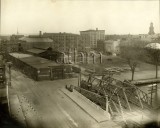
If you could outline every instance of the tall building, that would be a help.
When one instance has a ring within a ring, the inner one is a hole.
[[[151,21],[148,34],[150,35],[154,35],[155,34],[153,24]]]
[[[74,48],[78,49],[78,45],[79,39],[80,36],[77,34],[67,33],[63,33],[59,32],[61,33],[43,33],[43,36],[46,37],[50,38],[51,39],[56,43],[54,43],[54,47],[53,49],[64,52],[68,51],[68,49],[69,49],[73,50]]]
[[[19,38],[19,42],[17,43],[20,43],[23,48],[24,52],[25,51],[29,49],[35,48],[39,48],[46,49],[50,47],[52,48],[53,46],[53,42],[54,44],[53,40],[50,39],[46,37],[43,37],[41,34],[41,30],[39,34],[40,35],[32,35],[26,36]]]
[[[120,50],[119,46],[120,44],[120,40],[98,40],[97,46],[97,50],[103,52],[104,53],[115,54],[119,54]]]
[[[97,30],[92,30],[80,31],[80,35],[83,41],[83,46],[87,48],[89,47],[90,48],[96,48],[97,46],[97,41],[100,40],[105,40],[105,30],[98,30],[98,28],[95,29]]]

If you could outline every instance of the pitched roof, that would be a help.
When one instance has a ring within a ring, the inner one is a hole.
[[[24,62],[37,69],[42,68],[48,68],[48,66],[56,66],[60,65],[56,63],[56,62],[48,60],[48,59],[43,58],[35,56],[29,56],[31,57],[20,58],[20,60]]]
[[[79,36],[79,34],[69,33],[62,32],[64,33],[61,32],[59,33],[43,33],[43,36],[47,36],[60,35],[67,35],[71,36],[71,35],[75,36]]]
[[[106,31],[104,30],[99,30],[89,29],[91,30],[79,31],[82,32],[91,32],[102,31]]]
[[[10,53],[10,55],[16,58],[23,58],[32,56],[32,55],[20,53]]]
[[[52,47],[48,44],[34,44],[33,48],[34,47],[36,49],[46,50],[50,47]]]
[[[48,68],[48,66],[59,66],[61,65],[56,63],[56,62],[48,60],[48,59],[43,58],[27,54],[19,53],[10,53],[10,55],[16,58],[29,65],[37,69],[44,68]]]
[[[40,42],[53,42],[53,40],[45,37],[23,37],[18,39],[21,41],[24,41],[29,43]]]
[[[26,52],[37,54],[41,54],[39,53],[45,52],[45,50],[33,48],[33,49],[26,50],[28,51]]]

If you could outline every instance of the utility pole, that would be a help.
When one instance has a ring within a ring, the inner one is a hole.
[[[9,69],[8,73],[9,71],[9,86],[11,86],[11,70],[12,62],[7,62],[8,66],[8,71]]]
[[[1,0],[0,1],[0,37],[1,35],[1,18],[2,20],[1,15]]]
[[[8,107],[9,114],[11,114],[10,111],[11,113],[10,106],[9,93],[9,89],[11,86],[11,68],[12,62],[7,62],[8,71],[8,75],[9,75],[7,79],[8,82],[6,84],[6,93],[7,97]]]
[[[159,35],[160,33],[160,0],[159,1]]]

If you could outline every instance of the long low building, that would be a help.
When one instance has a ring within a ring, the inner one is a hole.
[[[47,59],[35,56],[29,54],[15,53],[10,53],[9,55],[9,59],[13,62],[13,66],[14,64],[19,69],[25,74],[31,78],[35,80],[49,80],[64,79],[69,77],[73,77],[74,72],[73,74],[72,66],[70,65],[63,64],[59,64],[53,61],[51,61]]]

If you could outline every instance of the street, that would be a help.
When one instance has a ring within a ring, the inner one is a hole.
[[[12,95],[17,95],[18,98],[21,105],[22,110],[26,124],[27,127],[32,128],[65,128],[101,128],[107,126],[107,123],[103,123],[103,125],[98,123],[87,113],[76,104],[61,91],[60,90],[66,86],[64,85],[71,85],[69,84],[77,85],[78,83],[78,79],[76,78],[62,80],[50,81],[35,81],[29,78],[20,72],[12,69],[11,74],[12,76],[10,92],[10,97],[14,96]],[[151,71],[147,73],[143,71],[139,72],[137,72],[136,76],[139,76],[135,78],[149,78],[152,74],[154,77],[154,71]],[[119,76],[114,76],[120,79],[125,78],[129,77],[130,72],[125,72],[127,73],[123,73]],[[142,88],[143,91],[146,88]],[[10,106],[12,107],[16,107],[16,105],[14,106]],[[146,74],[145,76],[143,75]]]
[[[11,98],[13,94],[17,94],[22,107],[22,110],[25,117],[27,127],[32,128],[77,128],[75,127],[84,128],[93,128],[97,125],[96,121],[92,118],[79,107],[72,101],[62,93],[62,92],[58,90],[63,87],[67,84],[74,84],[74,86],[78,82],[76,78],[72,79],[61,80],[53,81],[48,81],[36,82],[28,78],[24,75],[18,71],[12,70],[12,85],[11,89],[14,90],[10,96]]]

